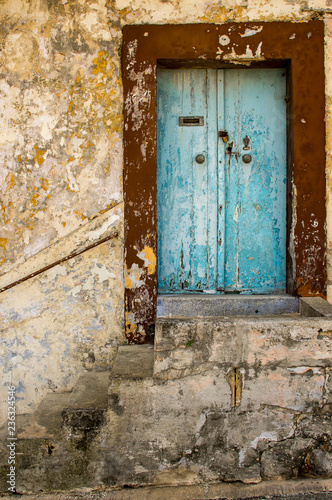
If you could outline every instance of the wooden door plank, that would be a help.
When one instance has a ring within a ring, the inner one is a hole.
[[[225,286],[225,242],[226,200],[225,196],[226,182],[226,160],[225,151],[228,144],[221,138],[217,138],[217,167],[218,171],[217,178],[217,186],[218,194],[217,209],[218,223],[217,228],[218,250],[217,277],[217,289],[223,291]],[[227,132],[225,125],[225,108],[224,79],[224,70],[217,70],[217,132],[222,131]]]
[[[227,196],[229,211],[226,226],[226,289],[259,293],[283,292],[286,288],[286,104],[284,98],[286,91],[286,83],[285,72],[281,69],[226,70],[226,127],[235,127],[234,134],[235,144],[240,156],[237,161],[234,156],[231,160],[231,178]],[[250,137],[249,150],[244,150],[243,138]],[[242,158],[244,154],[251,154],[252,160],[249,164],[245,163]],[[233,172],[237,172],[237,181],[233,175]]]
[[[158,129],[157,142],[157,203],[158,225],[158,292],[204,290],[209,286],[207,269],[208,253],[208,187],[207,98],[207,70],[189,69],[158,71],[157,102]],[[203,118],[205,126],[179,126],[179,117],[198,116]],[[203,154],[207,160],[202,164],[197,163],[195,159],[198,154]]]

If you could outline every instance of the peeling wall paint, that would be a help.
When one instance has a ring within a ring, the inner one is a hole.
[[[86,250],[79,255],[59,264],[0,294],[0,319],[1,323],[0,338],[0,377],[3,382],[0,392],[1,407],[0,422],[4,422],[6,409],[7,385],[14,384],[17,388],[17,413],[30,413],[41,400],[47,392],[71,390],[81,372],[107,370],[112,365],[118,346],[124,343],[122,252],[122,218],[118,216],[116,225],[118,236]],[[89,233],[81,234],[82,240],[87,240]]]
[[[125,0],[60,0],[56,2],[44,0],[2,0],[0,7],[1,30],[0,82],[0,287],[8,285],[69,254],[77,247],[81,248],[103,236],[107,218],[122,201],[123,152],[122,148],[123,106],[120,55],[123,25],[134,24],[254,22],[256,27],[240,33],[248,48],[240,53],[235,46],[228,57],[243,60],[264,57],[264,47],[253,41],[263,21],[305,21],[314,17],[324,19],[326,51],[325,57],[326,77],[328,281],[328,297],[332,301],[332,149],[332,19],[329,13],[315,13],[314,9],[327,9],[329,1],[319,0],[310,3],[310,9],[304,9],[301,0],[281,0],[272,4],[266,0],[191,1]],[[0,308],[3,322],[0,332],[2,344],[0,355],[12,351],[17,374],[30,388],[24,397],[22,409],[27,411],[39,401],[47,389],[46,372],[50,381],[50,387],[69,388],[82,367],[91,337],[87,332],[94,331],[92,344],[105,345],[112,342],[124,342],[123,326],[122,239],[120,230],[119,237],[66,262],[7,291],[0,295]],[[144,275],[151,279],[156,266],[154,250],[148,241],[136,249],[136,265],[124,272],[127,287],[139,287]],[[128,110],[134,112],[136,129],[142,125],[142,109],[151,101],[151,95],[143,91],[142,79],[155,79],[151,68],[144,73],[131,73],[136,85]],[[138,146],[140,157],[149,158],[153,149],[153,137],[148,137]],[[114,319],[102,329],[95,323],[97,310],[101,312],[105,325],[108,314]],[[229,33],[220,31],[219,56],[227,45]],[[142,331],[132,316],[125,318],[131,332]],[[104,347],[97,367],[104,367],[109,353]],[[71,325],[64,332],[63,316],[70,313]],[[32,366],[37,366],[42,358],[42,372],[32,376]],[[49,290],[60,283],[62,287],[55,299]],[[84,340],[74,349],[74,335]],[[109,304],[109,313],[102,312],[103,301]],[[134,61],[136,47],[132,45],[131,56]],[[7,369],[14,364],[6,358]],[[307,259],[314,259],[314,249]],[[94,255],[103,250],[102,257]]]

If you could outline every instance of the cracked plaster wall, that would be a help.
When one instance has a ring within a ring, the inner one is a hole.
[[[8,284],[17,278],[17,267],[33,264],[35,270],[43,266],[57,244],[66,253],[66,238],[78,233],[83,243],[87,233],[79,229],[108,214],[111,218],[122,198],[122,92],[120,66],[121,28],[126,24],[149,23],[181,23],[241,21],[306,21],[316,14],[311,9],[331,9],[330,0],[279,0],[273,3],[262,0],[225,0],[221,2],[200,0],[163,1],[153,0],[1,0],[0,5],[0,37],[1,43],[0,66],[0,228],[0,274]],[[70,383],[64,381],[70,372],[75,379],[85,360],[76,358],[75,329],[65,331],[62,324],[61,335],[55,324],[66,319],[60,309],[53,313],[52,294],[39,276],[0,294],[0,305],[4,320],[0,331],[3,344],[1,355],[6,355],[6,345],[13,341],[20,365],[20,377],[26,376],[38,363],[28,361],[30,352],[38,351],[44,362],[44,368],[29,381],[31,385],[22,408],[26,410],[40,400],[50,379],[50,387],[69,387]],[[85,320],[82,327],[82,310],[81,289],[75,297],[77,282],[60,271],[49,280],[61,286],[56,303],[58,308],[70,302],[70,318],[85,335],[90,335],[87,325],[103,310],[104,326],[99,330],[100,346],[111,342],[124,342],[122,330],[123,305],[122,260],[122,234],[120,230],[115,242],[103,243],[104,255],[92,256],[98,250],[88,251],[82,259],[90,258],[86,265],[90,270],[95,265],[106,266],[108,272],[117,275],[101,282],[92,279],[104,289],[101,296],[98,287],[90,288],[88,300],[83,300]],[[332,173],[332,83],[332,16],[325,12],[326,46],[327,178],[329,298],[332,299],[332,216],[331,211]],[[43,308],[35,315],[32,330],[39,339],[36,345],[26,337],[32,311],[37,311],[40,303]],[[108,323],[102,300],[108,301],[113,323]],[[78,282],[85,280],[83,268],[75,271]],[[105,350],[103,361],[96,365],[97,369],[104,366],[108,355]],[[56,349],[59,362],[55,365],[52,349]],[[65,365],[61,361],[65,353],[69,356]],[[11,322],[12,311],[16,319],[15,327]],[[53,325],[47,339],[48,325]],[[69,260],[63,268],[72,266]],[[114,244],[114,248],[104,250]]]

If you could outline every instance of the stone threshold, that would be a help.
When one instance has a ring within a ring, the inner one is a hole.
[[[300,298],[285,294],[277,295],[243,295],[239,294],[233,295],[209,294],[164,294],[157,297],[157,318],[178,318],[211,317],[251,316],[296,315],[307,317],[332,317],[332,305],[320,297],[302,297]]]

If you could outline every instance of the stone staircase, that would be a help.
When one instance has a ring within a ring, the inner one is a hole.
[[[201,297],[197,300],[186,298],[180,303],[168,298],[159,299],[155,338],[155,345],[136,345],[120,346],[111,372],[83,372],[71,393],[49,393],[32,415],[17,415],[16,476],[17,491],[50,491],[99,486],[185,485],[218,481],[256,483],[262,480],[295,478],[299,476],[328,477],[332,475],[332,392],[331,369],[332,339],[332,307],[322,299],[281,299],[261,298],[255,302],[252,298],[236,299],[217,304],[213,297]],[[1,491],[7,491],[7,468],[6,427],[0,431],[1,445]]]

